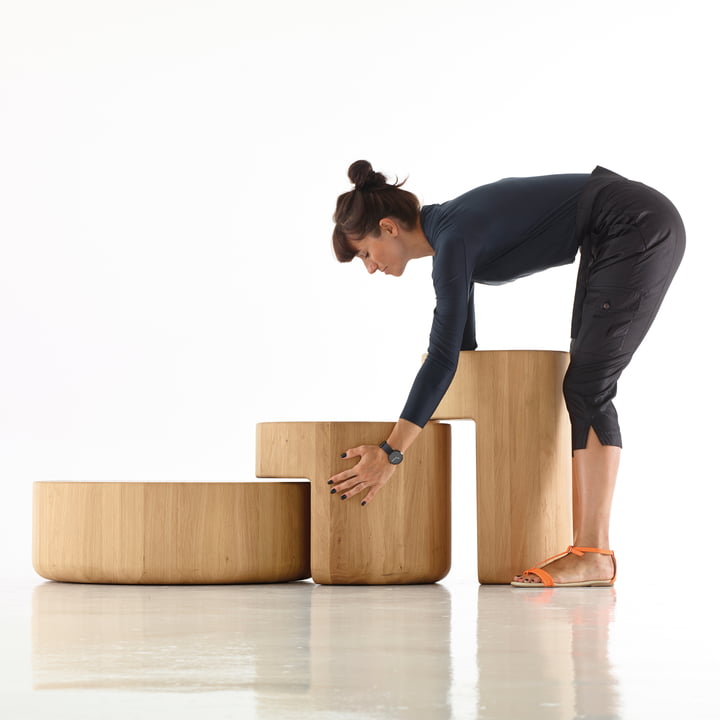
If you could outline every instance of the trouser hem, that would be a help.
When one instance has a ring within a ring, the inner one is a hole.
[[[609,429],[607,430],[596,427],[593,423],[579,427],[573,423],[572,429],[572,454],[577,450],[587,449],[587,445],[590,428],[592,427],[602,446],[614,446],[622,448],[622,437],[619,429]]]

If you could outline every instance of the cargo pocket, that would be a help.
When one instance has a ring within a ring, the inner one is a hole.
[[[583,304],[582,321],[581,327],[573,347],[573,351],[606,356],[622,353],[625,340],[637,315],[643,296],[641,291],[621,287],[603,286],[588,286]]]

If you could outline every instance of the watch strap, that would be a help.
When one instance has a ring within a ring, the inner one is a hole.
[[[383,450],[389,455],[393,452],[394,452],[394,449],[385,441],[378,446]]]

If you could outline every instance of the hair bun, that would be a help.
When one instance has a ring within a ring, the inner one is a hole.
[[[383,174],[373,171],[371,164],[365,160],[358,160],[351,164],[348,170],[348,175],[350,179],[355,185],[355,190],[367,190],[376,189],[386,184],[386,179]]]

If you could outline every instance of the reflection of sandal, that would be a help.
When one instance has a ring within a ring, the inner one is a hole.
[[[541,583],[512,581],[510,584],[516,587],[531,588],[554,587],[608,587],[614,585],[617,568],[614,552],[609,550],[585,547],[577,547],[570,545],[566,551],[557,555],[551,557],[544,561],[540,566],[525,570],[522,574],[523,577],[528,577],[535,574],[541,581]],[[587,552],[597,553],[610,556],[613,562],[613,577],[609,580],[591,580],[575,582],[559,583],[555,583],[549,573],[540,568],[555,560],[568,555],[571,553],[580,557]]]

